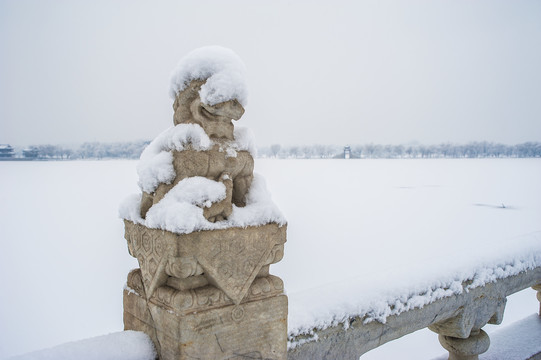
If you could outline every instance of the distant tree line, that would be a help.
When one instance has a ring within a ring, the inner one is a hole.
[[[132,142],[115,142],[111,143],[93,142],[88,142],[84,143],[77,148],[64,147],[57,145],[34,145],[22,151],[23,157],[41,159],[54,159],[58,160],[65,159],[112,159],[116,158],[129,159],[138,159],[142,151],[151,141],[134,141]]]
[[[464,145],[459,145],[447,143],[436,145],[385,145],[375,144],[353,145],[349,146],[350,152],[350,158],[390,158],[394,159],[411,158],[520,158],[541,157],[541,142],[530,142],[514,145],[507,145],[489,142],[472,142]],[[35,145],[23,150],[21,154],[13,154],[17,157],[58,160],[79,159],[138,159],[144,149],[151,141],[142,141],[104,143],[100,142],[85,142],[77,148],[64,147],[57,145]],[[258,148],[258,158],[323,159],[344,158],[344,145],[326,145],[284,146],[274,144],[270,146]]]
[[[97,142],[83,143],[78,150],[76,154],[77,157],[83,159],[88,158],[92,159],[115,158],[138,159],[144,149],[151,141],[137,141],[135,142],[126,142],[104,143]]]
[[[514,145],[507,145],[489,142],[472,142],[464,145],[458,145],[447,143],[435,145],[385,145],[375,144],[351,145],[351,158],[473,158],[516,158],[541,157],[541,142],[530,142]],[[277,143],[268,147],[259,148],[258,156],[264,158],[289,158],[312,159],[344,158],[344,146],[328,145],[290,146],[283,147]]]

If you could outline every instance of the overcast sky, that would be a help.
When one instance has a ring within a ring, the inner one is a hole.
[[[259,145],[280,144],[309,144],[406,143],[417,141],[425,144],[485,140],[511,144],[528,141],[541,141],[541,1],[470,1],[275,1],[55,1],[0,0],[0,142],[21,146],[47,143],[76,144],[87,141],[121,141],[153,138],[172,124],[172,100],[168,95],[170,74],[179,59],[195,48],[208,45],[231,47],[247,65],[249,92],[247,111],[238,124],[252,128]]]

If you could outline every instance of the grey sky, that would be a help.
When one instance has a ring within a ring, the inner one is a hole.
[[[511,143],[541,140],[541,1],[500,1],[257,1],[54,1],[0,0],[0,143],[23,145],[46,143],[78,143],[86,141],[119,141],[152,138],[172,124],[172,100],[168,97],[169,76],[179,59],[195,48],[208,45],[219,45],[231,48],[242,58],[248,69],[249,97],[247,111],[240,124],[252,128],[259,145],[284,144],[406,143],[415,140],[423,143],[460,142],[483,140]]]

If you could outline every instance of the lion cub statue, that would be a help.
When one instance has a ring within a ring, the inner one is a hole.
[[[140,209],[143,220],[149,209],[158,202],[177,184],[184,179],[197,176],[223,183],[226,189],[225,199],[203,207],[203,215],[210,223],[225,220],[232,214],[232,203],[241,208],[246,205],[246,196],[253,179],[254,160],[250,153],[245,150],[235,151],[233,156],[227,150],[231,143],[235,141],[233,120],[239,120],[245,111],[243,107],[236,99],[223,102],[213,105],[209,105],[202,102],[200,96],[200,90],[207,80],[192,80],[184,89],[178,93],[173,105],[174,113],[174,124],[195,124],[200,126],[212,141],[212,147],[207,150],[197,150],[189,148],[179,151],[173,150],[173,165],[176,175],[172,183],[160,183],[154,192],[150,193],[143,191]]]

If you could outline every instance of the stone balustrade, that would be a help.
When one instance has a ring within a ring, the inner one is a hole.
[[[502,322],[507,296],[530,287],[538,291],[537,298],[541,303],[541,266],[534,269],[468,290],[468,283],[463,284],[464,291],[460,294],[438,300],[428,305],[388,317],[385,324],[374,321],[365,324],[362,316],[350,319],[346,330],[342,324],[321,330],[314,330],[312,334],[299,335],[288,339],[298,345],[288,351],[288,360],[304,359],[357,359],[363,354],[388,342],[426,327],[437,333],[441,344],[448,351],[450,360],[474,360],[489,348],[490,340],[488,336],[481,328],[488,323],[497,324]]]
[[[263,182],[254,174],[253,145],[247,133],[234,126],[232,121],[242,118],[246,101],[244,65],[231,50],[218,47],[196,49],[181,60],[172,78],[171,93],[174,99],[174,126],[156,137],[143,152],[138,168],[141,193],[127,199],[121,207],[129,253],[139,261],[139,268],[129,273],[124,295],[124,329],[143,331],[152,339],[160,360],[211,359],[358,359],[360,355],[387,342],[426,327],[437,333],[451,360],[473,360],[490,347],[489,336],[481,329],[486,323],[499,324],[502,320],[507,296],[528,287],[534,287],[541,302],[541,267],[477,287],[463,282],[463,292],[387,318],[385,323],[375,321],[367,322],[364,316],[352,317],[347,323],[288,338],[296,346],[287,351],[287,329],[288,301],[282,280],[269,272],[269,267],[283,259],[287,227],[285,218],[272,202]]]

